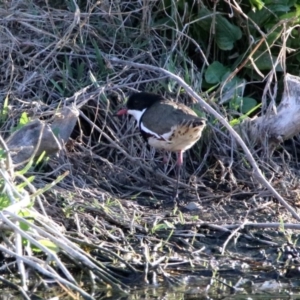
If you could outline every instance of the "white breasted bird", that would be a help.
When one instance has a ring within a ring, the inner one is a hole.
[[[126,104],[126,108],[119,110],[116,115],[120,116],[126,114],[132,115],[136,120],[142,135],[149,145],[157,149],[161,149],[167,151],[177,152],[177,164],[178,168],[177,173],[177,183],[174,192],[174,199],[178,199],[178,186],[180,174],[180,170],[183,162],[183,152],[189,149],[200,139],[203,130],[206,124],[206,119],[198,117],[194,111],[185,105],[180,103],[176,103],[166,99],[162,96],[155,94],[143,92],[133,94],[130,96]]]

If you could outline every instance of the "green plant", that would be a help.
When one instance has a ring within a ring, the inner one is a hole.
[[[234,110],[246,115],[255,108],[257,113],[260,102],[256,99],[261,99],[261,90],[257,82],[262,81],[269,72],[277,72],[280,77],[283,71],[283,65],[291,74],[298,74],[298,66],[300,59],[299,41],[300,6],[296,0],[267,1],[254,0],[233,4],[223,1],[216,2],[206,1],[199,3],[192,1],[178,1],[164,0],[160,7],[165,13],[165,19],[160,15],[156,16],[165,21],[165,30],[171,38],[170,43],[174,43],[179,40],[185,47],[180,49],[180,53],[188,53],[197,67],[204,71],[204,79],[197,88],[201,91],[215,92],[215,98],[220,99],[220,103],[225,105],[230,115]],[[289,47],[288,55],[285,62],[282,51],[283,47]]]

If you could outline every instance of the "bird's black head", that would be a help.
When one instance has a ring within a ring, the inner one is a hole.
[[[136,110],[141,111],[147,108],[148,108],[158,101],[165,99],[162,96],[155,94],[143,92],[139,93],[136,93],[131,95],[128,100],[126,105],[128,110]]]

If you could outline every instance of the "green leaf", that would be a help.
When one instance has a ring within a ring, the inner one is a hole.
[[[214,84],[219,83],[222,81],[222,77],[228,72],[230,71],[230,69],[226,67],[221,63],[217,61],[216,61],[209,65],[205,73],[205,81],[206,79],[207,83]]]
[[[193,111],[197,114],[198,117],[203,117],[201,118],[205,117],[204,118],[206,117],[205,113],[201,110],[197,109],[199,108],[193,107],[192,106]]]
[[[255,23],[260,27],[264,25],[271,17],[272,15],[270,11],[264,7],[264,8],[258,11],[254,12],[255,11],[251,11],[248,13],[248,17]],[[251,33],[256,33],[256,30],[253,24],[249,23],[249,27],[251,31],[254,31]]]
[[[167,228],[175,229],[175,227],[173,223],[169,222],[166,220],[164,220],[164,222],[167,226]]]
[[[21,115],[20,122],[19,120],[19,125],[22,127],[28,123],[29,121],[29,120],[28,116],[26,112],[23,112]]]
[[[64,93],[64,91],[58,83],[52,79],[50,79],[50,81],[61,95],[65,94]]]
[[[60,249],[57,245],[50,241],[45,239],[46,240],[39,240],[38,242],[42,245],[48,248],[51,252],[56,253],[58,253]],[[34,252],[38,253],[42,252],[42,250],[34,245],[32,245],[32,250],[33,248]]]
[[[78,81],[82,81],[82,78],[84,78],[84,74],[86,65],[85,64],[84,62],[80,62],[77,66],[77,76],[76,76]]]
[[[232,50],[234,46],[234,42],[238,40],[242,37],[242,33],[239,27],[236,26],[232,24],[226,19],[222,17],[219,16],[217,19],[216,34],[216,40],[217,44],[221,50]]]
[[[300,16],[300,4],[294,4],[295,8],[296,8],[296,12],[297,16]]]
[[[223,103],[230,99],[237,97],[241,97],[243,96],[246,83],[246,80],[235,76],[228,82],[226,82],[225,86],[222,88],[221,101]],[[222,79],[222,82],[226,80],[230,75],[229,71],[227,74],[226,73]]]
[[[2,148],[0,148],[0,161],[3,160],[5,160],[7,157],[7,152]]]
[[[253,107],[241,116],[242,117],[236,118],[230,121],[230,125],[233,126],[235,126],[239,124],[245,119],[247,119],[249,115],[255,112],[255,110],[259,109],[262,105],[262,103],[261,103],[257,104],[257,105]],[[255,100],[253,101],[258,102],[254,99],[245,97],[244,100],[245,98]],[[249,105],[248,109],[251,106]],[[251,101],[249,101],[249,103],[250,104]]]
[[[0,210],[4,210],[3,209],[8,207],[11,203],[10,204],[10,200],[6,194],[2,193],[1,195],[0,193]]]
[[[215,36],[218,47],[223,50],[231,50],[233,47],[235,42],[242,37],[242,32],[240,28],[231,23],[224,17],[220,15],[217,15],[213,18],[214,13],[205,7],[202,7],[199,12],[199,16],[201,19],[199,22],[199,26],[205,30],[210,32],[213,21],[215,26],[216,32]]]
[[[29,222],[33,222],[35,215],[34,213],[29,210],[25,209],[21,209],[18,213],[18,215],[24,218],[27,218],[25,219]]]
[[[255,99],[248,97],[243,97],[242,100],[241,111],[243,114],[247,114],[250,111],[257,106],[257,101]]]
[[[248,97],[234,97],[230,102],[230,107],[233,109],[238,111],[238,110],[244,114],[248,114],[249,112],[250,111],[257,106],[257,102],[255,99]]]
[[[155,233],[156,231],[170,229],[174,229],[174,225],[166,221],[165,220],[163,224],[159,224],[153,227],[151,231],[153,232],[151,233]]]
[[[273,54],[270,58],[270,54],[267,52],[256,51],[256,52],[254,55],[253,60],[257,68],[262,71],[262,70],[266,70],[268,71],[272,69],[272,67],[276,61],[277,57],[276,58]],[[282,72],[283,70],[279,63],[278,65],[277,63],[275,70],[279,72]],[[245,66],[248,68],[254,69],[252,63],[249,63]]]
[[[276,15],[279,15],[276,13],[281,12],[289,12],[293,7],[294,6],[287,2],[289,1],[284,1],[280,0],[282,1],[276,1],[279,3],[275,3],[275,1],[272,1],[267,7],[268,9]]]
[[[299,18],[296,17],[300,16],[296,13],[298,12],[290,12],[285,14],[284,14],[279,17],[280,20],[289,20],[291,22],[293,21],[294,24],[297,24],[299,22]],[[290,19],[295,19],[293,20]]]
[[[17,186],[18,191],[20,191],[29,185],[28,184],[28,183],[32,183],[34,180],[35,176],[31,176],[27,178],[27,180],[22,182],[18,185]],[[17,174],[22,174],[22,175],[25,173],[21,173],[21,172]]]
[[[8,103],[9,99],[8,95],[7,95],[4,100],[2,111],[0,115],[0,121],[1,123],[5,121],[7,119],[9,110]]]
[[[25,219],[26,219],[27,222],[33,223],[34,221],[34,213],[33,213],[29,210],[25,209],[21,209],[18,213],[19,216]],[[30,225],[24,222],[20,221],[19,225],[22,230],[27,231],[30,229]],[[33,205],[33,203],[32,203],[32,205],[27,206],[29,207]],[[25,241],[27,240],[25,239],[24,239]]]
[[[70,59],[69,61],[68,56],[65,56],[65,67],[67,74],[66,74],[69,78],[73,78],[73,69],[70,63]]]
[[[21,222],[19,223],[20,229],[22,229],[23,231],[27,231],[31,228],[30,227],[27,223]]]
[[[46,157],[46,153],[47,152],[43,151],[40,156],[39,155],[37,162],[36,160],[36,165],[37,165],[42,162],[45,158]]]
[[[257,10],[255,9],[261,10],[264,6],[264,2],[260,0],[249,0],[249,1],[251,5],[252,10],[255,11]]]

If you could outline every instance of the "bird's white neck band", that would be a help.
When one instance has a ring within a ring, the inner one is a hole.
[[[135,118],[139,125],[140,121],[140,120],[146,109],[146,108],[141,111],[139,110],[134,110],[128,109],[127,113],[131,115]]]

